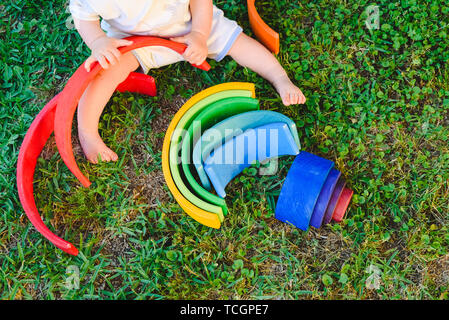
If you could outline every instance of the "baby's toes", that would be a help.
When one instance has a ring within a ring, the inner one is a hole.
[[[103,152],[99,153],[99,158],[100,158],[102,162],[107,162],[111,161],[111,156],[109,152],[107,151],[101,151]]]
[[[99,153],[98,152],[97,158],[97,162],[99,163],[103,162],[107,162],[108,161],[107,158],[106,154],[103,152]]]
[[[87,159],[90,163],[94,164],[98,164],[98,156],[97,154],[97,158],[89,157],[87,157]]]
[[[299,104],[303,104],[305,102],[305,98],[302,92],[297,88],[296,88],[295,92],[296,102],[294,103]]]
[[[115,161],[114,162],[118,160],[118,155],[116,153],[111,150],[110,151],[110,157],[111,161]]]
[[[106,153],[109,160],[107,161],[117,161],[118,159],[118,157],[116,153],[110,149],[106,150],[105,153]]]
[[[288,92],[286,92],[281,95],[283,104],[286,106],[289,106],[291,104],[291,100],[290,93]]]
[[[296,91],[293,95],[294,97],[292,103],[293,104],[298,104],[299,102],[299,95]]]

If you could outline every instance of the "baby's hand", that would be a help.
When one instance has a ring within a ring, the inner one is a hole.
[[[208,53],[207,42],[207,36],[200,32],[193,31],[188,34],[184,36],[171,38],[170,40],[186,44],[188,46],[183,55],[184,58],[190,63],[196,65],[201,65],[206,59]]]
[[[110,64],[115,65],[120,58],[121,54],[117,48],[119,47],[131,45],[134,42],[128,40],[112,38],[107,36],[103,36],[93,41],[90,45],[92,53],[90,57],[86,60],[85,65],[86,70],[89,72],[92,64],[97,60],[104,69],[108,69]]]

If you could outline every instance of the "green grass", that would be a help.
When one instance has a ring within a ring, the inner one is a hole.
[[[182,298],[205,299],[251,298],[312,299],[449,299],[448,255],[449,167],[449,6],[447,1],[379,0],[375,3],[363,0],[259,1],[258,8],[265,19],[281,36],[281,52],[278,58],[308,97],[306,106],[284,107],[270,85],[251,71],[242,68],[228,58],[219,63],[212,61],[213,69],[208,73],[193,69],[184,62],[151,72],[157,80],[160,97],[152,98],[128,94],[115,94],[102,118],[100,131],[106,142],[120,155],[120,161],[113,164],[89,165],[76,147],[77,162],[94,183],[90,189],[82,188],[62,162],[52,139],[38,163],[34,186],[37,205],[48,226],[81,249],[79,257],[72,257],[55,248],[34,229],[26,217],[18,199],[15,177],[18,150],[28,127],[41,108],[59,91],[88,53],[76,31],[67,29],[66,1],[2,1],[0,29],[1,78],[0,118],[0,298],[5,299],[169,299]],[[202,226],[183,213],[165,186],[161,171],[161,146],[164,133],[173,114],[185,100],[201,89],[226,81],[247,81],[256,83],[263,108],[282,112],[296,121],[303,149],[334,161],[343,172],[355,195],[345,222],[303,232],[274,219],[273,205],[292,158],[284,158],[277,176],[259,177],[250,170],[236,179],[228,189],[227,202],[231,210],[221,229],[215,230]],[[216,1],[229,18],[235,19],[251,34],[243,1]],[[379,5],[381,13],[379,30],[367,30],[364,10],[371,4]],[[81,277],[79,290],[68,290],[64,287],[69,266],[79,267]],[[380,288],[371,289],[365,285],[374,266],[380,271]]]

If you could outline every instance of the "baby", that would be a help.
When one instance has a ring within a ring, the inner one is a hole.
[[[249,68],[272,83],[285,105],[305,103],[306,99],[300,89],[292,83],[287,74],[274,56],[260,43],[244,34],[241,27],[234,21],[227,19],[221,10],[214,6],[212,0],[70,0],[70,10],[79,33],[86,44],[91,50],[91,55],[84,65],[88,72],[96,60],[104,69],[91,83],[80,100],[78,110],[78,131],[81,145],[88,160],[93,163],[97,163],[99,158],[103,161],[117,161],[118,155],[107,147],[98,133],[98,124],[102,111],[118,85],[125,80],[130,73],[141,67],[145,73],[154,68],[185,60],[193,64],[200,65],[207,57],[219,61],[228,55],[241,65]],[[182,56],[169,49],[162,47],[148,47],[137,49],[122,55],[116,48],[132,44],[132,42],[122,39],[132,35],[159,36],[186,44],[187,48]]]

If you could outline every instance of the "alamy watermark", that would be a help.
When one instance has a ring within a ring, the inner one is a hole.
[[[202,134],[201,125],[201,121],[194,121],[192,124],[193,132],[182,129],[176,129],[172,137],[181,145],[180,141],[186,140],[193,140],[194,145],[182,143],[184,145],[178,147],[177,155],[172,154],[170,161],[170,165],[192,164],[201,171],[207,165],[211,166],[216,165],[242,165],[249,166],[255,164],[260,160],[259,175],[273,175],[277,173],[278,167],[277,157],[282,155],[281,145],[288,145],[280,139],[290,139],[277,128],[250,128],[244,131],[240,128],[224,129],[219,130],[211,127]]]
[[[65,24],[66,28],[70,30],[74,30],[75,29],[75,25],[74,20],[71,14],[70,10],[68,6],[66,6],[65,13],[69,14],[68,15],[68,17],[66,19]]]
[[[371,30],[378,30],[380,27],[380,13],[379,6],[375,5],[370,5],[365,9],[365,13],[367,17],[365,20],[365,24],[368,29]]]
[[[74,265],[69,265],[66,269],[66,274],[65,272],[66,277],[65,279],[64,288],[68,290],[78,290],[80,287],[80,274],[78,266]]]
[[[374,265],[370,265],[366,270],[365,272],[369,274],[369,275],[365,282],[365,287],[368,289],[372,290],[376,290],[380,289],[382,272],[379,267],[378,267]]]

